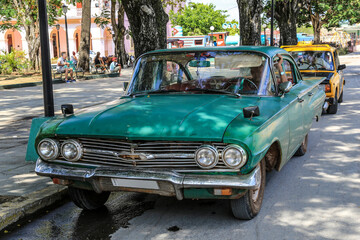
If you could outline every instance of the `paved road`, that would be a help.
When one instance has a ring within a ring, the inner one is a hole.
[[[44,188],[44,185],[52,183],[46,178],[39,178],[34,172],[34,163],[25,162],[25,157],[27,141],[31,124],[31,118],[43,115],[43,106],[42,85],[36,87],[20,88],[0,91],[0,184],[0,198],[6,196],[20,196]],[[75,83],[61,84],[55,84],[54,89],[55,111],[60,114],[60,104],[69,103],[74,104],[75,110],[117,98],[123,94],[123,81],[129,80],[131,75],[131,69],[124,69],[121,77],[79,81]]]
[[[251,221],[239,221],[232,218],[228,202],[220,200],[178,201],[172,198],[132,193],[115,193],[106,208],[94,213],[79,210],[72,203],[68,203],[36,219],[6,236],[5,239],[151,239],[282,239],[360,239],[360,76],[359,58],[355,57],[342,58],[343,63],[347,63],[345,96],[337,115],[324,115],[320,122],[314,122],[309,138],[308,152],[304,157],[293,157],[281,172],[273,172],[267,175],[267,185],[262,209],[259,215]]]

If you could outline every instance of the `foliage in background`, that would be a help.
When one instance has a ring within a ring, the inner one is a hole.
[[[3,52],[0,56],[0,70],[2,74],[10,74],[13,72],[17,72],[21,73],[28,69],[29,63],[27,59],[24,51],[17,51],[19,50],[12,49],[11,53]]]
[[[175,13],[171,10],[169,14],[172,25],[174,26],[178,25],[182,27],[184,36],[193,35],[207,35],[210,31],[210,27],[214,25],[214,32],[223,31],[222,24],[226,22],[227,14],[226,16],[227,11],[221,10],[215,10],[215,5],[213,4],[194,3],[190,2],[181,12]]]
[[[240,31],[240,29],[238,28],[234,28],[230,27],[232,28],[223,29],[223,31],[228,31],[230,36],[239,35]],[[237,20],[233,19],[233,20],[229,22],[225,22],[228,23],[233,24],[237,24],[237,26],[239,26],[239,22]]]
[[[314,36],[314,42],[320,42],[321,28],[324,27],[326,28],[339,27],[341,22],[346,22],[350,24],[354,24],[360,21],[360,1],[358,0],[304,0],[305,2],[304,8],[302,8],[299,17],[299,24],[308,24],[310,21],[313,28]]]
[[[22,28],[25,32],[25,37],[28,44],[29,55],[30,61],[30,67],[35,70],[40,70],[40,49],[39,26],[37,0],[0,0],[1,7],[0,12],[0,20],[2,21],[2,25],[0,25],[0,31],[4,31],[13,28],[18,29]],[[63,3],[61,0],[47,0],[48,13],[48,17],[49,25],[53,25],[57,17],[62,15],[62,11],[61,7]],[[16,21],[13,26],[12,21]]]

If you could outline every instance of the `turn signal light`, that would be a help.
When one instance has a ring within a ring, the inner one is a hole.
[[[232,194],[232,189],[230,188],[225,188],[221,189],[214,189],[214,195],[227,196],[233,195]]]
[[[54,184],[65,185],[70,185],[71,183],[71,181],[69,180],[61,179],[57,178],[53,178],[52,180]]]
[[[331,85],[330,84],[326,84],[325,87],[325,92],[331,92]]]

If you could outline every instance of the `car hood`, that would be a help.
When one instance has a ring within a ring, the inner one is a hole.
[[[122,138],[132,140],[175,140],[184,141],[189,140],[210,141],[222,141],[225,132],[230,123],[239,115],[242,114],[243,107],[251,105],[251,99],[246,98],[240,99],[233,96],[224,95],[190,94],[186,95],[182,94],[172,94],[170,95],[152,95],[136,97],[137,98],[124,97],[111,103],[90,108],[65,118],[55,120],[53,126],[48,126],[48,129],[52,129],[56,135],[101,137],[112,138]]]

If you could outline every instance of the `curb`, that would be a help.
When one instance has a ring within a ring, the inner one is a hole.
[[[12,84],[0,86],[0,90],[10,89],[27,87],[31,87],[35,86],[42,85],[42,81],[38,82],[33,82],[16,84]],[[79,79],[84,80],[88,80],[97,79],[108,78],[117,77],[120,75],[117,73],[112,73],[108,74],[104,74],[88,76],[79,78]],[[63,83],[65,82],[61,79],[55,79],[51,82],[53,82],[53,84],[58,84]]]
[[[67,188],[63,186],[55,185],[51,185],[43,189],[11,200],[11,201],[0,204],[0,231],[9,226],[10,225],[15,223],[21,219],[37,212],[63,199],[67,194]]]

